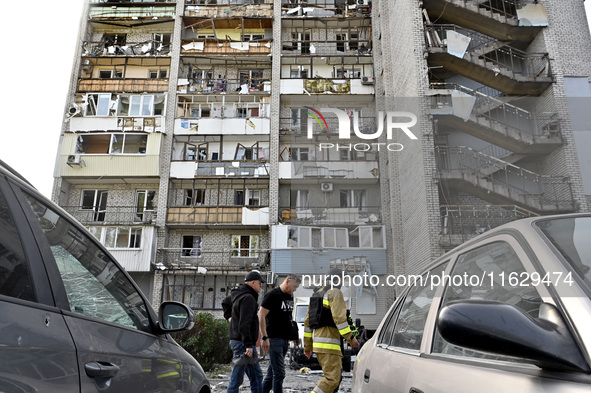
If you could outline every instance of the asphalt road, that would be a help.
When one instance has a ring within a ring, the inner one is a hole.
[[[300,370],[293,370],[287,366],[286,373],[286,377],[283,388],[284,392],[289,393],[310,393],[322,375],[322,370],[311,370],[307,373],[301,373]],[[214,373],[208,375],[210,383],[212,388],[212,392],[225,392],[228,386],[231,369],[229,365],[221,368]],[[350,393],[352,385],[352,374],[347,372],[343,372],[343,378],[340,386],[339,393]],[[250,392],[249,383],[248,379],[245,375],[244,382],[240,388],[240,392]],[[260,364],[265,375],[268,365],[268,360],[263,360]]]

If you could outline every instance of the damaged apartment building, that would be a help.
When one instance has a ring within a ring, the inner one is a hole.
[[[86,226],[121,263],[155,305],[163,300],[180,300],[195,309],[220,313],[222,299],[253,269],[259,269],[273,286],[289,273],[320,275],[336,265],[351,274],[373,274],[384,282],[387,275],[416,273],[447,249],[503,223],[528,216],[588,210],[591,169],[577,160],[577,146],[585,142],[583,110],[568,98],[590,96],[591,51],[588,34],[571,34],[588,30],[582,1],[576,0],[175,0],[88,1],[85,7],[58,155],[53,199]],[[344,288],[352,313],[374,330],[395,297],[398,288],[366,284]],[[409,134],[391,126],[404,121],[412,121]],[[313,293],[310,286],[299,289],[300,297]]]

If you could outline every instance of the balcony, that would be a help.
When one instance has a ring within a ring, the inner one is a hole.
[[[171,206],[167,211],[166,224],[170,226],[190,226],[199,225],[218,228],[222,226],[265,226],[269,224],[269,212],[268,207],[262,206],[254,206],[250,207],[242,206],[216,206],[204,207],[182,206]]]
[[[317,178],[324,179],[370,179],[375,180],[378,173],[378,163],[376,159],[372,161],[301,161],[279,162],[279,179],[288,180],[296,180]]]
[[[161,56],[165,57],[170,56],[171,47],[170,43],[164,43],[160,41],[152,40],[141,42],[127,42],[124,44],[115,44],[109,45],[102,41],[98,42],[84,41],[82,44],[82,56],[85,57],[108,56],[122,56],[126,57],[145,56]]]
[[[461,244],[470,239],[500,225],[523,218],[537,216],[538,214],[515,205],[441,205],[440,210],[442,225],[438,243],[444,247],[451,248]]]
[[[539,95],[544,92],[553,81],[549,58],[547,53],[539,53],[525,52],[502,42],[477,32],[454,25],[426,25],[427,49],[429,53],[428,63],[435,70],[434,75],[443,79],[442,70],[438,71],[436,67],[440,67],[471,79],[506,93],[514,95]]]
[[[431,20],[444,20],[450,23],[458,24],[504,41],[519,42],[526,44],[532,41],[541,30],[543,26],[547,26],[548,20],[544,6],[535,0],[494,0],[490,1],[474,0],[424,0],[423,4]]]
[[[107,79],[95,78],[89,78],[87,79],[79,79],[77,90],[79,92],[117,92],[140,93],[146,92],[149,93],[163,93],[168,91],[169,79],[128,78]]]
[[[430,106],[429,113],[437,117],[440,126],[445,126],[457,129],[516,153],[525,154],[545,154],[553,151],[562,145],[561,128],[561,121],[556,113],[535,113],[510,103],[515,97],[500,96],[496,97],[486,94],[486,89],[476,90],[455,84],[432,84],[430,93]]]
[[[220,18],[225,17],[242,17],[265,18],[272,18],[273,14],[272,0],[186,0],[185,16],[190,17]]]
[[[189,179],[206,177],[237,178],[245,177],[248,178],[264,178],[269,176],[269,164],[265,162],[229,161],[214,162],[202,161],[171,161],[170,177],[180,179]]]
[[[60,156],[60,160],[61,176],[65,178],[76,177],[92,177],[96,178],[115,177],[158,177],[160,174],[160,155],[111,155],[107,154],[103,155],[96,155],[88,154],[86,155],[64,155]],[[70,158],[80,156],[79,160]]]
[[[496,205],[516,205],[539,214],[567,213],[574,212],[576,208],[569,176],[539,174],[478,151],[468,147],[437,147],[436,152],[436,158],[438,169],[436,176],[449,187],[460,192],[465,192]]]
[[[268,79],[254,81],[250,81],[239,78],[225,78],[221,77],[216,79],[212,78],[183,78],[178,80],[178,90],[179,94],[195,93],[204,94],[218,94],[255,95],[270,95],[271,91],[271,83]],[[226,73],[229,70],[225,68]]]
[[[107,206],[104,210],[94,209],[83,209],[78,205],[76,206],[62,206],[65,210],[85,226],[91,226],[104,225],[108,226],[119,225],[151,225],[155,223],[157,212],[140,209],[136,206]]]
[[[183,39],[181,45],[181,55],[195,55],[236,56],[248,56],[252,55],[267,56],[271,53],[272,40],[243,41],[237,41],[217,39]]]
[[[283,224],[305,225],[366,225],[379,224],[381,221],[381,206],[349,207],[335,207],[318,206],[302,208],[279,207],[279,216]]]
[[[349,0],[345,1],[325,0],[315,0],[289,1],[283,0],[281,3],[283,18],[303,18],[307,17],[311,18],[324,17],[369,17],[371,13],[370,1],[366,0]]]
[[[166,269],[177,270],[196,270],[199,268],[206,269],[211,272],[234,272],[238,271],[243,272],[245,268],[256,268],[261,269],[269,263],[269,255],[270,251],[265,249],[245,250],[216,250],[203,248],[199,249],[164,248],[157,250],[158,259]]]
[[[170,1],[151,2],[146,0],[144,1],[128,1],[123,3],[112,1],[108,2],[96,1],[91,1],[91,5],[88,16],[90,21],[105,21],[118,19],[120,23],[125,23],[124,20],[127,20],[130,25],[134,25],[144,23],[148,21],[164,21],[173,20],[175,16],[175,1]]]
[[[164,123],[162,117],[117,117],[81,116],[76,116],[69,119],[69,131],[74,132],[109,131],[116,131],[127,132],[132,131],[150,133],[156,132],[165,133]]]
[[[375,91],[373,83],[364,83],[362,79],[338,79],[321,78],[317,79],[281,79],[281,83],[280,88],[281,94],[285,95],[296,94],[294,95],[309,94],[319,95],[324,94],[351,95],[373,95]]]
[[[266,118],[259,118],[253,117],[251,118],[212,118],[190,119],[179,119],[175,120],[175,135],[270,135],[270,119]]]

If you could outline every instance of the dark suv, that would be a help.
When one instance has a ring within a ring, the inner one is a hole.
[[[134,282],[101,244],[82,226],[60,208],[42,196],[19,175],[0,160],[0,392],[159,392],[164,393],[183,392],[210,393],[210,385],[198,362],[173,341],[168,333],[192,328],[195,314],[186,306],[175,302],[162,303],[158,317]]]

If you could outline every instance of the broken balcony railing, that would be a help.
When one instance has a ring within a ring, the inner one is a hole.
[[[447,173],[457,176],[476,186],[485,188],[492,193],[502,195],[509,199],[522,202],[533,210],[544,211],[573,211],[575,206],[571,183],[569,176],[555,175],[542,175],[475,150],[469,147],[462,146],[454,147],[446,147],[438,146],[436,150],[437,170],[443,179]]]
[[[428,48],[448,48],[448,31],[454,31],[470,39],[464,59],[489,69],[497,74],[501,73],[514,79],[521,77],[534,81],[545,81],[552,76],[550,61],[548,53],[542,53],[526,52],[510,46],[483,34],[453,24],[437,25],[430,24],[425,26],[426,41]]]
[[[538,214],[531,211],[515,205],[475,205],[468,204],[464,205],[441,205],[440,210],[441,222],[440,243],[447,245],[458,245],[470,239],[491,229],[509,222],[528,217],[538,216]]]
[[[511,132],[518,135],[527,134],[534,143],[540,138],[557,137],[561,137],[561,123],[557,113],[535,113],[483,93],[482,90],[475,90],[458,84],[448,83],[431,83],[431,89],[436,92],[442,90],[442,95],[434,95],[430,97],[431,103],[430,108],[434,110],[453,106],[452,99],[448,91],[454,91],[466,94],[475,98],[475,100],[472,111],[472,116],[486,119],[492,127],[496,124],[502,125],[503,130]]]
[[[172,44],[154,40],[150,40],[142,42],[127,42],[123,44],[112,44],[110,45],[102,41],[97,42],[83,41],[82,46],[83,52],[82,56],[164,56],[170,56],[171,45]]]
[[[230,249],[229,247],[225,250],[216,250],[205,248],[162,248],[157,250],[157,260],[162,264],[165,269],[188,270],[202,268],[219,271],[235,271],[238,269],[246,267],[257,267],[261,268],[269,263],[269,255],[270,250],[259,248],[242,248]]]

